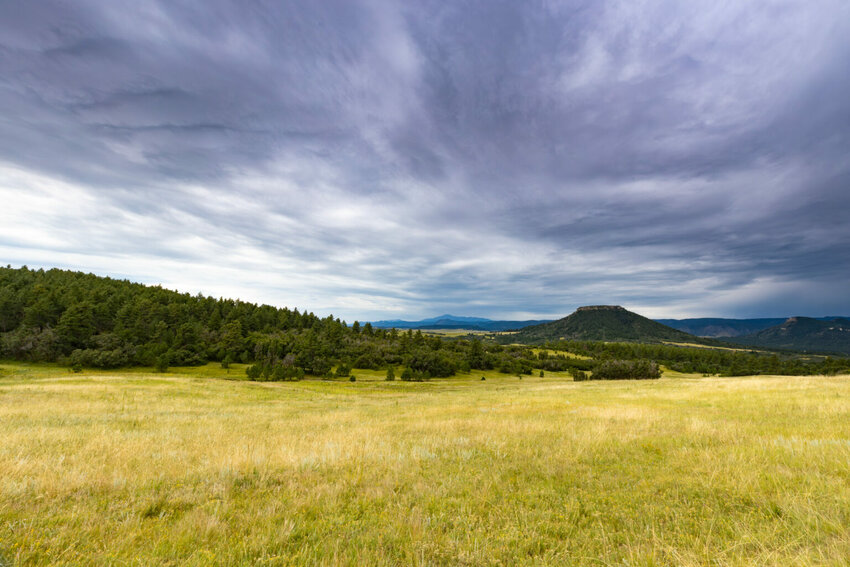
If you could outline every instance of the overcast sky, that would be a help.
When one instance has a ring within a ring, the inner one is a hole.
[[[560,317],[585,304],[619,304],[652,317],[723,316],[850,315],[850,4],[846,0],[752,1],[546,1],[284,2],[18,1],[0,1],[0,260],[4,264],[71,268],[179,289],[299,308],[348,319],[417,318],[447,312],[498,318]]]

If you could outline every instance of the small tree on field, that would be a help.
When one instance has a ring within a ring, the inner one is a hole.
[[[585,381],[589,379],[589,376],[587,372],[573,368],[569,368],[569,372],[573,378],[574,381]]]
[[[395,379],[395,375],[394,370],[392,366],[390,366],[387,371],[386,376],[386,381],[394,381]]]
[[[337,368],[335,374],[338,377],[346,377],[350,375],[350,367],[344,363],[340,363]]]

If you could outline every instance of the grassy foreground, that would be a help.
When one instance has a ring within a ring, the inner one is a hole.
[[[663,378],[656,381],[605,383],[488,375],[419,383],[384,383],[376,373],[356,372],[358,382],[254,383],[188,374],[156,375],[140,372],[73,374],[61,369],[0,364],[0,565],[89,565],[249,565],[330,564],[363,565],[845,565],[850,554],[850,377]]]

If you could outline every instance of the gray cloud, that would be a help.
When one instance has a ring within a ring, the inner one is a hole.
[[[720,6],[707,2],[392,2],[14,3],[0,4],[0,163],[0,256],[15,264],[69,266],[216,294],[296,306],[352,318],[430,315],[437,311],[501,317],[561,315],[585,303],[619,303],[657,316],[720,315],[850,314],[845,282],[850,274],[850,138],[850,6],[838,0],[810,3],[780,0]]]

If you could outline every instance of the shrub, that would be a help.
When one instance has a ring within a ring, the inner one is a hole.
[[[261,365],[255,363],[246,369],[246,373],[247,377],[251,380],[258,380],[262,373],[262,369]]]
[[[574,381],[585,381],[589,379],[589,376],[587,372],[573,368],[569,370],[570,375],[572,376]]]
[[[351,367],[344,363],[340,363],[335,372],[336,377],[344,377],[349,376]]]

